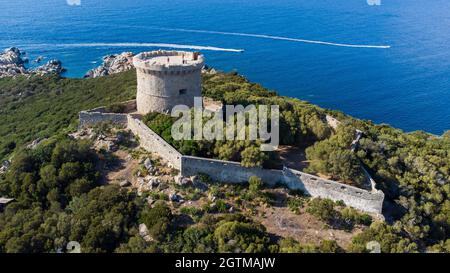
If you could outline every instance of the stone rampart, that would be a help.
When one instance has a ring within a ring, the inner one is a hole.
[[[372,192],[361,189],[294,170],[287,168],[283,170],[273,170],[258,168],[244,168],[240,163],[187,156],[183,156],[181,163],[181,175],[188,176],[196,175],[200,173],[208,174],[215,181],[231,183],[246,183],[251,176],[259,176],[268,186],[273,186],[277,184],[283,184],[293,190],[300,190],[309,195],[315,197],[327,198],[336,201],[342,200],[347,205],[363,211],[374,213],[381,214],[384,195],[381,191],[377,190]]]
[[[127,114],[107,113],[104,112],[104,108],[98,108],[100,109],[96,109],[89,111],[83,111],[79,113],[79,128],[90,127],[102,122],[109,122],[126,126],[128,121]],[[98,110],[96,111],[93,110]]]
[[[277,184],[282,184],[293,190],[300,190],[313,197],[327,198],[336,201],[342,200],[346,205],[353,207],[362,211],[374,213],[381,215],[384,196],[383,192],[375,188],[375,181],[370,179],[372,186],[372,192],[337,182],[325,179],[288,168],[281,170],[257,168],[247,168],[236,162],[218,160],[189,156],[184,156],[153,131],[138,118],[130,114],[123,114],[105,113],[103,108],[97,108],[92,110],[80,112],[80,127],[91,126],[97,123],[106,121],[126,125],[135,135],[139,137],[141,147],[150,152],[156,153],[171,164],[176,169],[180,170],[182,176],[191,176],[203,173],[208,175],[215,181],[227,183],[246,183],[251,176],[258,176],[269,186],[274,186]]]
[[[128,127],[135,135],[139,137],[140,146],[150,152],[156,153],[171,164],[174,168],[180,170],[181,168],[181,161],[182,155],[162,138],[137,118],[133,117],[132,115],[128,115]]]

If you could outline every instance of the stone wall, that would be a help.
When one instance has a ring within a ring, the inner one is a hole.
[[[107,113],[104,112],[104,108],[99,108],[88,111],[83,111],[79,113],[79,128],[87,127],[95,125],[102,122],[111,122],[116,124],[120,124],[126,126],[128,121],[127,114]]]
[[[181,163],[181,174],[184,176],[191,176],[201,173],[208,174],[214,181],[233,183],[246,183],[251,176],[259,176],[268,186],[273,186],[278,183],[286,185],[289,189],[300,190],[309,195],[315,197],[328,198],[335,201],[342,200],[347,205],[363,211],[374,213],[381,214],[384,195],[381,191],[375,191],[371,192],[347,185],[294,170],[286,168],[283,170],[271,170],[259,168],[246,168],[235,162],[216,160],[187,156],[183,156]]]
[[[174,148],[158,135],[149,128],[141,121],[137,118],[133,117],[133,115],[128,115],[128,127],[135,135],[139,137],[139,141],[141,146],[148,151],[156,153],[171,164],[174,168],[180,170],[181,168],[181,159],[182,155]]]
[[[285,179],[285,185],[292,190],[299,189],[312,196],[315,197],[327,198],[336,201],[342,200],[347,205],[363,211],[375,213],[381,215],[384,198],[384,192],[375,189],[371,191],[364,190],[359,188],[343,184],[338,182],[325,179],[298,171],[290,169],[287,169],[283,171]]]
[[[375,181],[371,180],[372,191],[365,190],[294,170],[287,168],[280,170],[256,168],[244,168],[240,163],[234,162],[188,156],[184,156],[136,117],[130,114],[121,114],[105,113],[103,108],[97,108],[92,110],[80,112],[80,127],[90,126],[100,122],[109,121],[120,124],[127,125],[127,128],[140,138],[140,146],[148,151],[156,153],[171,164],[176,169],[180,170],[182,176],[192,176],[201,173],[207,174],[214,180],[219,182],[234,183],[246,183],[251,176],[258,176],[269,186],[273,186],[277,184],[282,184],[293,190],[300,190],[313,197],[328,198],[335,201],[343,200],[346,205],[353,207],[362,211],[374,213],[381,215],[384,196],[383,192],[375,188]]]

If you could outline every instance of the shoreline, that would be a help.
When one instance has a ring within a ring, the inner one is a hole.
[[[29,76],[35,74],[39,76],[55,73],[61,78],[77,80],[88,78],[96,78],[118,73],[132,69],[131,58],[135,54],[131,52],[125,52],[107,55],[94,62],[90,62],[91,68],[82,76],[71,75],[70,69],[66,70],[62,65],[62,62],[56,59],[51,59],[51,57],[43,56],[36,54],[32,54],[38,56],[37,59],[41,59],[40,62],[30,61],[26,51],[25,54],[19,53],[19,56],[25,57],[14,64],[24,67],[24,76]],[[309,100],[308,97],[304,97],[288,95],[281,95],[287,97],[297,99],[322,107],[330,111],[337,111],[356,118],[359,119],[369,121],[379,125],[385,124],[389,126],[400,130],[405,133],[424,132],[431,136],[440,138],[446,131],[450,130],[450,128],[445,128],[441,129],[441,134],[431,132],[421,128],[413,130],[406,130],[397,125],[393,125],[388,121],[374,121],[370,118],[361,117],[355,114],[348,114],[348,111],[328,107]],[[49,63],[42,65],[42,60],[50,60]],[[0,63],[0,78],[2,78],[1,72],[1,60]],[[245,75],[246,78],[253,81],[249,76]],[[50,62],[55,62],[52,66]],[[13,49],[16,47],[12,47],[8,49]]]

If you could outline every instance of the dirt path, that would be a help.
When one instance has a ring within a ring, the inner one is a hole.
[[[308,161],[306,160],[305,149],[304,147],[300,147],[284,145],[281,145],[276,152],[281,160],[283,165],[289,168],[301,171],[305,168],[308,167]]]
[[[116,152],[115,151],[114,155],[117,156],[120,162],[116,168],[108,172],[106,176],[106,182],[108,183],[119,182],[125,180],[129,180],[127,181],[132,182],[133,178],[133,171],[137,168],[139,164],[139,160],[135,159],[132,158],[127,152],[120,150]]]
[[[346,248],[351,242],[351,238],[362,231],[358,229],[355,229],[351,232],[347,232],[342,230],[338,230],[327,228],[325,224],[311,215],[303,211],[299,214],[295,214],[286,207],[273,207],[266,209],[264,217],[258,217],[260,222],[266,227],[268,232],[283,237],[292,237],[300,243],[306,244],[307,243],[319,244],[323,240],[335,240],[341,247]]]

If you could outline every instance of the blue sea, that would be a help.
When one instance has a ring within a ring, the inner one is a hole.
[[[370,119],[377,123],[387,123],[406,131],[423,130],[439,135],[450,128],[450,2],[445,0],[379,0],[381,5],[369,5],[366,0],[191,0],[25,0],[0,0],[0,48],[16,46],[26,51],[31,61],[40,55],[60,59],[68,70],[65,77],[82,77],[86,71],[99,65],[103,55],[128,51],[138,52],[173,46],[200,49],[206,56],[208,65],[224,71],[236,70],[250,79],[276,91],[280,94],[306,100],[324,107],[339,110],[359,118]]]

